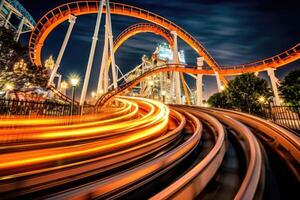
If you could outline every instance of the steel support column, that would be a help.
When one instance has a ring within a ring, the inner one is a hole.
[[[9,13],[6,19],[5,18],[5,22],[4,27],[6,28],[9,23],[10,19],[12,15],[12,11],[10,10],[9,9]]]
[[[218,92],[222,92],[222,87],[223,87],[221,82],[219,73],[217,72],[215,72],[217,84],[218,90]]]
[[[275,105],[280,105],[280,97],[279,97],[277,85],[279,84],[278,80],[275,75],[275,70],[273,68],[269,68],[268,70],[267,68],[267,72],[270,78],[271,84],[275,99]]]
[[[58,91],[61,91],[61,85],[62,75],[61,74],[57,74],[58,79],[57,88]]]
[[[203,106],[203,76],[202,74],[198,74],[197,77],[196,84],[197,92],[196,90],[197,94],[197,101],[196,105],[201,106]],[[197,67],[198,69],[202,69],[202,68],[204,64],[204,58],[202,57],[198,57],[197,60]]]
[[[173,73],[175,82],[174,86],[175,91],[176,101],[177,104],[181,104],[181,90],[180,77],[179,72],[175,72]],[[174,43],[173,50],[173,63],[178,64],[180,62],[179,59],[178,52],[178,48],[177,33],[174,31],[171,32],[171,33],[173,36]]]
[[[18,41],[23,30],[24,23],[25,21],[25,17],[22,17],[21,21],[20,22],[16,33],[15,40],[16,41]]]
[[[118,87],[117,80],[118,80],[115,62],[115,59],[113,45],[113,38],[112,29],[111,16],[110,9],[109,0],[106,0],[106,16],[108,19],[108,30],[109,38],[108,36],[109,41],[110,51],[110,55],[112,71],[112,76],[114,89],[116,89]]]
[[[98,84],[97,91],[97,95],[102,95],[102,94],[107,92],[108,90],[108,82],[107,84],[108,78],[108,46],[108,31],[107,18],[106,16],[105,34],[104,46],[103,51],[101,65],[100,71]]]
[[[92,44],[91,46],[89,58],[86,71],[85,77],[82,90],[80,101],[80,106],[83,106],[86,98],[86,95],[88,87],[90,75],[94,57],[96,46],[98,38],[98,35],[100,27],[101,18],[103,9],[103,5],[104,5],[103,1],[100,1],[99,6],[99,8],[95,27],[94,32]]]
[[[5,0],[0,0],[0,11],[1,13],[4,3]]]
[[[58,69],[60,66],[61,61],[66,48],[68,42],[73,28],[76,21],[76,17],[72,15],[70,15],[69,18],[69,23],[70,23],[65,37],[63,43],[61,47],[57,58],[53,69],[51,73],[50,78],[48,82],[48,86],[50,86],[52,84]]]

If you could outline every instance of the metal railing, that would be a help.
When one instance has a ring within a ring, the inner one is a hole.
[[[263,108],[262,117],[266,119],[270,120],[275,123],[279,125],[283,126],[296,131],[296,132],[300,133],[300,106],[267,106]]]
[[[23,100],[11,99],[0,99],[0,115],[4,116],[15,115],[39,116],[66,116],[71,115],[71,104],[64,104],[53,102],[40,102]],[[81,113],[80,112],[80,110],[78,106],[74,106],[73,111],[73,115]]]

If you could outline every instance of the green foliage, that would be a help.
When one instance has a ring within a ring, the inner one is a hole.
[[[284,79],[281,83],[281,85],[279,88],[281,95],[284,99],[287,104],[294,105],[300,105],[300,70],[297,70],[290,72]]]
[[[223,108],[232,108],[232,106],[230,102],[228,100],[228,95],[226,91],[224,91],[222,92],[216,93],[211,96],[208,100],[208,104],[214,107]]]
[[[4,89],[6,83],[10,83],[14,85],[14,90],[18,92],[19,91],[27,92],[28,91],[32,91],[37,88],[42,88],[46,87],[47,82],[48,78],[48,74],[47,70],[43,67],[35,66],[31,64],[27,51],[28,51],[27,47],[20,46],[20,43],[15,42],[13,38],[14,35],[13,32],[2,27],[0,27],[0,90]],[[20,61],[23,60],[26,66],[26,67],[18,69],[15,68],[15,63]]]
[[[267,100],[265,101],[269,101],[272,97],[272,92],[268,85],[267,81],[256,76],[252,73],[247,73],[238,76],[233,80],[230,81],[226,89],[222,93],[217,93],[209,98],[208,103],[214,107],[231,108],[236,109],[245,112],[256,113],[260,112],[261,107],[261,103],[257,100],[262,96]]]

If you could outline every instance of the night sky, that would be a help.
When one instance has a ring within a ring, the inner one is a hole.
[[[201,42],[221,66],[236,64],[246,63],[262,59],[279,53],[295,45],[299,42],[300,29],[300,5],[299,1],[293,0],[287,0],[278,2],[270,0],[226,0],[222,1],[214,0],[170,0],[166,1],[160,0],[115,0],[115,2],[120,2],[146,9],[162,16],[172,21],[190,33]],[[72,72],[80,74],[82,78],[84,77],[94,28],[96,19],[96,15],[87,15],[78,17],[74,29],[59,70],[65,78]],[[144,33],[135,36],[125,42],[116,54],[116,63],[121,68],[124,73],[133,68],[141,62],[142,54],[151,55],[157,45],[164,40],[160,37],[150,33]],[[56,0],[19,0],[22,5],[29,11],[37,22],[48,10],[68,1]],[[50,35],[46,41],[42,53],[43,60],[52,54],[56,58],[65,35],[68,25],[67,21],[58,27]],[[101,60],[103,41],[103,26],[99,36],[98,46],[96,52],[90,85],[89,86],[90,94],[92,90],[96,90],[97,80]],[[127,27],[142,20],[126,17],[113,15],[112,18],[114,38]],[[197,56],[194,50],[187,46],[183,41],[179,41],[179,49],[183,49],[185,52],[187,63],[195,65]],[[216,84],[215,77],[205,76],[204,81],[205,86],[204,93],[206,98],[216,91]],[[281,79],[290,71],[294,69],[300,68],[300,62],[297,61],[276,71],[276,75]],[[195,81],[189,79],[190,87],[195,89]],[[23,35],[22,41],[26,43],[28,39],[29,35]],[[267,78],[265,73],[261,73],[262,77]]]

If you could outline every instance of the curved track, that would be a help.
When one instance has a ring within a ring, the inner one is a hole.
[[[174,44],[173,38],[170,32],[160,26],[156,25],[158,24],[148,23],[138,23],[133,25],[132,25],[127,28],[123,31],[118,36],[114,41],[114,51],[118,51],[116,50],[127,40],[131,37],[140,33],[153,33],[161,36],[170,44],[171,48]]]
[[[155,199],[191,199],[195,198],[216,199],[221,198],[216,191],[220,191],[230,199],[252,199],[273,198],[267,191],[271,183],[286,185],[277,191],[283,196],[289,194],[294,195],[296,191],[292,189],[291,185],[299,183],[300,143],[298,137],[278,126],[248,115],[232,111],[173,105],[168,107],[159,102],[147,99],[128,97],[118,97],[106,107],[102,107],[100,113],[68,118],[32,118],[24,119],[16,117],[1,120],[0,139],[1,143],[0,166],[0,192],[3,199],[15,198],[24,199],[38,199],[42,198],[55,199],[73,199],[78,198],[85,199],[104,198],[113,199],[117,198],[128,199],[146,198]],[[276,165],[281,163],[285,172],[290,179],[279,181]],[[276,164],[268,162],[270,154],[277,156]],[[269,180],[269,173],[276,178],[275,182]],[[236,163],[235,167],[230,168],[232,162]],[[142,188],[144,191],[143,195],[139,192]],[[213,187],[217,184],[223,187]],[[274,169],[270,173],[268,169]]]
[[[153,23],[144,23],[131,26],[122,33],[119,38],[117,47],[123,43],[126,39],[139,32],[152,32],[158,34],[167,39],[167,41],[172,45],[168,32],[175,31],[181,39],[182,39],[198,53],[212,69],[206,71],[202,71],[202,74],[213,74],[218,71],[223,82],[227,82],[223,76],[237,75],[242,73],[262,71],[271,68],[277,68],[290,63],[300,58],[300,44],[298,43],[293,47],[283,52],[265,59],[245,64],[222,67],[218,64],[203,46],[203,45],[187,32],[183,29],[174,23],[156,14],[140,8],[129,5],[111,2],[111,13],[114,14],[138,18]],[[70,14],[78,16],[88,14],[95,14],[98,10],[98,0],[89,0],[87,1],[77,1],[65,4],[62,5],[51,10],[42,17],[37,24],[31,35],[29,45],[29,49],[31,61],[38,66],[41,65],[41,53],[44,42],[52,30],[61,23],[67,20]]]
[[[51,10],[40,19],[32,32],[30,39],[29,46],[30,57],[33,63],[39,66],[41,65],[41,52],[44,42],[51,31],[61,23],[68,19],[69,15],[71,14],[76,16],[88,14],[94,14],[98,12],[98,8],[99,0],[89,0],[87,1],[77,1],[65,4],[62,5]],[[157,24],[166,29],[170,31],[176,31],[179,37],[191,46],[199,55],[204,57],[209,66],[218,71],[220,70],[219,66],[217,63],[203,46],[191,35],[183,29],[174,23],[156,14],[141,8],[136,7],[129,5],[118,3],[110,2],[111,13],[114,14],[132,17],[137,18],[151,22]],[[103,11],[106,12],[105,8]]]

